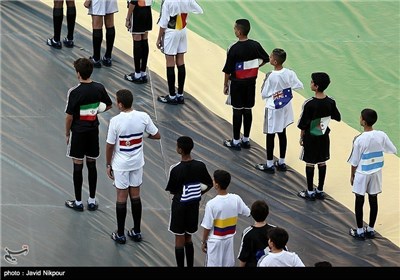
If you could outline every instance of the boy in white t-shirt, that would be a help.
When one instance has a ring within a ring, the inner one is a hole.
[[[360,125],[364,127],[364,132],[355,137],[351,154],[347,162],[351,164],[351,174],[350,181],[352,186],[352,191],[355,195],[355,213],[357,228],[350,228],[349,234],[359,240],[365,240],[365,238],[375,238],[375,233],[374,226],[376,221],[378,210],[378,206],[377,195],[382,192],[382,168],[384,164],[383,152],[396,154],[397,150],[387,135],[382,131],[374,130],[373,126],[376,122],[378,118],[376,110],[370,109],[362,109],[360,119]],[[369,223],[367,227],[363,228],[363,207],[366,193],[368,193],[368,199],[370,207]]]

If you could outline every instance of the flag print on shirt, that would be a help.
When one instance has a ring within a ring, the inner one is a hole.
[[[214,235],[219,236],[224,236],[234,234],[236,231],[237,217],[230,217],[232,218],[220,219],[216,219],[214,222]]]
[[[100,102],[95,102],[97,103],[93,103],[85,105],[81,105],[80,108],[80,120],[89,121],[95,121],[97,117],[98,110]]]
[[[259,63],[259,59],[255,59],[247,61],[241,62],[236,63],[235,68],[235,75],[237,79],[239,79],[256,78],[258,74]]]
[[[324,135],[331,119],[331,118],[329,115],[328,117],[318,118],[311,121],[310,128],[310,134],[315,136],[319,136]]]
[[[133,151],[142,147],[143,135],[143,133],[136,133],[138,134],[124,135],[119,136],[119,147],[120,151],[123,151],[128,152]]]
[[[371,173],[375,172],[383,167],[384,163],[384,159],[383,152],[381,151],[376,151],[378,152],[364,153],[362,154],[360,163],[361,167],[361,170],[366,173]]]
[[[267,108],[272,109],[280,109],[284,107],[290,102],[293,97],[291,88],[285,88],[285,89],[275,92],[267,101]]]
[[[172,29],[181,30],[186,27],[187,23],[187,13],[183,13],[172,17],[171,15],[169,22],[168,23],[168,28]]]

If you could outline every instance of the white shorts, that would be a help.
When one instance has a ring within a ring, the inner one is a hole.
[[[92,2],[88,10],[88,14],[91,15],[104,16],[110,14],[112,14],[118,12],[118,5],[117,0],[92,0]]]
[[[235,259],[234,250],[233,246],[234,240],[233,236],[225,239],[208,239],[207,244],[207,254],[206,267],[231,267],[235,266]]]
[[[143,167],[141,168],[136,170],[130,171],[113,171],[114,175],[114,186],[118,189],[126,189],[130,187],[138,187],[142,184],[143,172]]]
[[[367,193],[371,195],[373,195],[378,194],[382,192],[382,172],[380,169],[379,171],[371,174],[366,174],[358,173],[356,172],[353,184],[352,192],[363,196]]]
[[[164,49],[163,51],[165,55],[176,55],[179,53],[186,53],[187,51],[187,39],[186,28],[185,28],[181,30],[167,29],[165,30],[164,39],[163,45]]]

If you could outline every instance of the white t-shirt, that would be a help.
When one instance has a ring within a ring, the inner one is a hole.
[[[293,90],[300,89],[304,88],[303,84],[298,78],[295,72],[290,69],[284,68],[277,71],[273,70],[268,76],[265,80],[262,86],[261,94],[263,99],[266,100],[267,105],[267,98],[273,98],[272,96],[277,92],[281,91],[284,89],[290,88]],[[264,133],[276,133],[281,132],[289,125],[294,122],[292,104],[291,100],[285,107],[278,109],[266,109],[264,119]]]
[[[293,252],[290,252],[283,250],[281,252],[277,253],[268,252],[268,253],[259,259],[257,266],[260,267],[305,267],[304,263],[301,260],[297,254]]]
[[[203,219],[201,225],[203,228],[210,229],[209,239],[225,239],[235,235],[238,215],[250,216],[250,210],[248,206],[244,203],[240,196],[233,194],[229,193],[226,195],[218,195],[212,199],[207,202]]]
[[[384,131],[372,130],[373,131],[364,132],[355,138],[353,142],[353,148],[350,156],[348,162],[353,166],[357,166],[356,172],[363,174],[371,174],[376,172],[382,169],[384,163],[384,159],[383,152],[396,154],[397,150],[396,148],[387,135]]]
[[[112,161],[112,166],[115,171],[128,171],[140,169],[144,164],[143,143],[143,136],[144,132],[153,135],[158,132],[158,128],[156,127],[148,114],[144,112],[134,110],[130,112],[122,112],[110,120],[109,128],[107,138],[107,143],[115,145]]]
[[[160,17],[158,21],[158,25],[163,28],[167,28],[171,17],[173,17],[182,14],[194,13],[197,14],[202,14],[203,10],[198,3],[194,0],[163,0],[161,6]],[[184,17],[184,21],[180,25],[186,26],[186,17]]]

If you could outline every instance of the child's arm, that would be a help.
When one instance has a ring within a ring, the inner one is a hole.
[[[358,166],[353,166],[352,164],[351,169],[351,175],[350,180],[351,186],[353,186],[354,178],[357,167]]]

